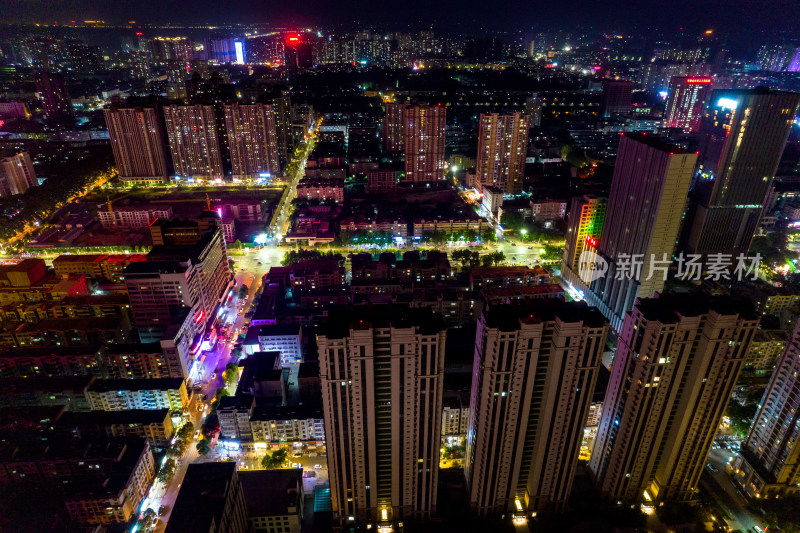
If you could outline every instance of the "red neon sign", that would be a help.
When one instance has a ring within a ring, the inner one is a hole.
[[[686,83],[695,84],[707,84],[712,82],[712,78],[688,78]]]

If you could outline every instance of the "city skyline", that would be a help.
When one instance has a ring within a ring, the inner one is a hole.
[[[800,4],[710,0],[700,9],[692,2],[478,3],[289,3],[144,2],[128,5],[13,0],[0,6],[0,70],[0,428],[0,476],[3,528],[58,533],[103,527],[124,533],[322,533],[453,533],[642,530],[725,533],[800,530],[798,378],[800,343],[800,96]]]

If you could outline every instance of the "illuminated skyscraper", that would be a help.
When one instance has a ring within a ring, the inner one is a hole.
[[[738,254],[747,252],[762,212],[765,199],[769,190],[800,102],[800,94],[776,91],[765,88],[751,90],[729,91],[712,103],[710,107],[729,110],[731,114],[725,137],[721,155],[716,166],[716,176],[695,187],[691,224],[687,224],[688,237],[687,247],[690,252],[703,254],[716,253]]]
[[[533,93],[531,96],[526,98],[525,112],[530,118],[530,127],[541,127],[543,101],[538,97],[538,93]]]
[[[444,322],[427,309],[373,310],[340,315],[321,325],[317,339],[319,353],[332,506],[335,518],[346,523],[351,520],[372,527],[398,526],[404,519],[428,519],[436,510],[441,428],[445,338],[446,334]]]
[[[800,72],[800,47],[795,49],[791,59],[787,65],[786,72]]]
[[[194,60],[194,46],[191,40],[185,37],[157,37],[147,42],[147,47],[154,62],[163,64],[170,60],[174,60],[184,62]]]
[[[390,154],[398,154],[403,152],[404,130],[404,111],[407,106],[405,103],[395,102],[386,102],[385,107],[386,111],[382,125],[382,135],[385,151]]]
[[[276,176],[280,173],[279,159],[274,112],[273,106],[261,104],[246,105],[234,104],[224,105],[225,122],[234,178],[253,179],[265,174]]]
[[[274,111],[275,117],[277,141],[281,166],[283,169],[290,159],[294,149],[292,110],[291,93],[288,88],[279,88],[269,95],[270,100]]]
[[[567,232],[565,248],[562,265],[562,271],[570,270],[576,274],[578,273],[578,267],[580,256],[586,248],[596,248],[600,238],[605,219],[607,204],[607,199],[590,196],[574,197],[567,217]]]
[[[632,308],[636,298],[648,298],[663,290],[666,275],[660,269],[650,273],[651,257],[658,261],[671,260],[680,228],[687,195],[697,156],[681,148],[643,134],[624,134],[620,140],[605,220],[597,247],[598,254],[610,265],[607,274],[593,282],[587,296],[590,304],[597,306],[610,321],[613,329],[618,332],[626,315]],[[641,265],[638,273],[635,268],[622,271],[626,258]]]
[[[735,472],[734,478],[750,497],[770,498],[800,493],[800,321],[798,323],[791,339],[777,363],[747,437],[741,448],[741,455],[737,457],[734,464]]]
[[[704,107],[712,82],[712,78],[688,77],[672,77],[670,85],[664,123],[666,127],[680,128],[687,132],[699,130]]]
[[[105,119],[117,168],[123,181],[135,183],[163,183],[167,176],[167,158],[160,117],[155,108],[119,108],[113,107],[104,110]]]
[[[790,44],[780,43],[774,43],[761,46],[759,50],[757,57],[758,62],[762,70],[774,72],[783,72],[792,59],[797,47]]]
[[[434,181],[444,179],[444,173],[446,164],[445,153],[446,107],[439,105],[434,106],[422,105],[411,105],[405,109],[404,118],[405,181]]]
[[[522,188],[527,150],[530,116],[517,112],[504,115],[496,113],[481,114],[479,122],[478,150],[476,172],[476,178],[482,186],[494,186],[500,188],[504,193],[513,194],[521,192]]]
[[[597,310],[581,302],[556,303],[548,302],[516,306],[497,306],[484,313],[478,323],[475,350],[465,469],[470,506],[480,515],[512,513],[521,518],[535,511],[559,509],[564,507],[569,497],[578,457],[585,422],[595,386],[609,324]]]
[[[21,194],[31,187],[36,187],[38,183],[30,156],[27,152],[21,152],[14,155],[0,159],[0,197]]]
[[[209,105],[193,105],[187,106],[171,105],[164,108],[167,136],[172,156],[175,174],[181,178],[222,179],[223,173],[220,146],[215,119],[214,107]]]
[[[620,335],[589,468],[604,499],[617,503],[631,504],[638,503],[651,507],[660,502],[674,500],[685,501],[693,498],[714,437],[741,369],[760,317],[746,305],[728,298],[699,295],[668,295],[655,299],[640,299],[626,319]]]
[[[600,107],[600,114],[604,117],[610,117],[617,114],[630,113],[632,106],[632,97],[633,83],[625,80],[615,80],[607,78],[603,78],[602,83],[602,91]]]
[[[47,72],[43,72],[36,78],[36,90],[42,99],[43,107],[47,119],[57,121],[66,121],[70,119],[72,115],[71,101],[66,86],[64,78],[59,74]]]

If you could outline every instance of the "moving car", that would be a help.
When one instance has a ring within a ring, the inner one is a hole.
[[[315,464],[314,467],[315,471],[316,470],[322,469],[322,465],[318,464]]]

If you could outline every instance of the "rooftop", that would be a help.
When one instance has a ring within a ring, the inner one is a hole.
[[[624,136],[661,151],[670,153],[670,155],[678,155],[688,153],[686,149],[680,146],[672,144],[664,139],[654,135],[647,135],[643,133],[624,133]]]
[[[236,474],[236,462],[230,462],[189,464],[185,476],[166,527],[165,533],[194,533],[202,531],[210,531],[212,522],[219,526],[225,508],[232,482]]]
[[[240,472],[239,475],[246,504],[248,517],[281,516],[293,514],[298,514],[303,485],[302,471],[298,469],[279,469],[275,470],[265,470]]]
[[[521,322],[544,322],[557,321],[571,323],[582,322],[589,328],[599,328],[607,325],[607,321],[597,308],[590,307],[584,302],[565,302],[549,299],[543,299],[505,305],[492,306],[485,318],[488,327],[498,328],[504,331],[512,331],[520,328]]]
[[[327,317],[319,326],[319,334],[332,338],[342,338],[349,335],[351,330],[358,330],[380,328],[418,328],[420,333],[424,335],[435,334],[446,329],[441,317],[435,314],[428,308],[409,308],[405,306],[377,305],[373,306],[365,305],[365,306],[350,307],[349,311]]]
[[[703,294],[684,293],[684,294],[667,293],[657,298],[649,298],[637,300],[636,306],[647,320],[665,323],[674,323],[679,321],[681,317],[690,317],[703,315],[712,311],[722,315],[740,315],[743,319],[752,320],[758,320],[760,316],[753,308],[751,303],[746,300],[725,296],[710,296]]]
[[[90,386],[89,390],[95,392],[125,391],[142,390],[175,390],[180,388],[184,382],[182,378],[156,378],[152,379],[101,379],[97,380]]]
[[[165,408],[153,410],[143,409],[138,409],[118,411],[106,411],[98,410],[86,412],[68,411],[63,414],[58,421],[59,424],[67,427],[71,427],[87,425],[96,425],[105,426],[117,424],[154,424],[163,423],[167,417],[169,417],[170,410]]]

